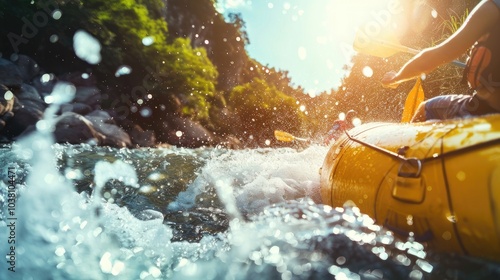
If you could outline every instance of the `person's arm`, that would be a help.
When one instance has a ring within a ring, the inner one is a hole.
[[[480,3],[474,8],[462,26],[453,34],[447,39],[435,47],[428,48],[423,50],[406,63],[398,72],[390,72],[385,75],[381,81],[384,86],[395,87],[400,83],[414,78],[423,74],[431,71],[443,64],[450,62],[457,57],[464,53],[469,48],[495,24],[500,17],[500,11],[496,4],[489,0]]]

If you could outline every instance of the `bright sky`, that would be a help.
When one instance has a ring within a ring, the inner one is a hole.
[[[302,86],[308,93],[312,95],[338,87],[340,80],[345,74],[343,67],[350,62],[350,58],[353,53],[352,45],[357,28],[362,24],[371,23],[373,28],[387,25],[387,16],[401,8],[396,0],[248,0],[218,0],[218,10],[226,14],[230,12],[241,13],[243,19],[246,23],[246,29],[251,43],[246,47],[249,55],[264,65],[288,71],[293,83]]]

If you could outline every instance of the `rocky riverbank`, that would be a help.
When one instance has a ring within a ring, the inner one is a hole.
[[[199,124],[188,119],[173,115],[169,120],[162,134],[171,136],[166,139],[162,136],[162,141],[158,141],[154,131],[144,130],[141,125],[130,120],[116,117],[116,113],[111,109],[103,109],[101,105],[106,95],[97,87],[95,79],[89,73],[68,73],[56,76],[43,70],[34,59],[22,54],[12,55],[9,59],[0,57],[0,143],[9,143],[36,129],[36,123],[43,118],[44,112],[48,105],[45,99],[59,82],[68,83],[75,87],[75,98],[69,103],[62,105],[58,113],[54,134],[56,142],[76,144],[85,143],[122,148],[149,147],[165,144],[193,148],[204,146],[223,145],[232,148],[238,148],[240,144],[238,140],[232,138],[220,139]]]

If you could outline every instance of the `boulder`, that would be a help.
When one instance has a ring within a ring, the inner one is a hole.
[[[107,112],[100,110],[96,110],[85,116],[92,123],[95,130],[105,136],[104,140],[102,144],[105,145],[122,148],[123,147],[132,147],[132,142],[130,137],[127,132],[115,124],[111,116]]]
[[[76,87],[76,91],[74,100],[72,101],[75,103],[81,103],[86,104],[93,108],[97,108],[100,104],[100,102],[102,98],[100,91],[97,87]]]
[[[12,117],[13,113],[12,112],[14,108],[15,97],[13,93],[6,86],[2,85],[0,85],[0,119],[4,119],[4,117]]]
[[[36,61],[30,57],[25,55],[20,54],[18,55],[13,55],[11,59],[12,60],[14,64],[16,64],[20,72],[21,77],[24,82],[28,82],[30,81],[36,76],[40,73],[40,68]]]
[[[45,102],[43,101],[35,88],[27,84],[21,84],[14,92],[14,100],[13,109],[10,114],[4,115],[8,118],[3,118],[5,122],[4,128],[1,134],[11,139],[12,139],[18,136],[22,133],[29,127],[35,125],[38,121],[42,119],[46,106]]]
[[[151,147],[156,146],[157,142],[156,141],[156,137],[154,131],[145,130],[140,126],[129,120],[125,119],[119,121],[118,125],[124,129],[129,135],[131,139],[133,147]]]
[[[8,138],[12,139],[18,136],[23,132],[29,127],[35,125],[38,121],[42,119],[43,115],[43,111],[36,109],[36,107],[22,106],[20,108],[15,110],[13,116],[7,121],[3,130],[2,129],[2,134]]]
[[[115,124],[115,122],[113,118],[107,111],[101,110],[95,110],[85,115],[86,118],[91,120],[94,121],[100,121],[105,123],[114,124]]]
[[[93,123],[95,130],[104,135],[104,140],[102,144],[103,145],[114,147],[123,148],[128,147],[132,147],[132,143],[130,137],[124,130],[117,126],[112,124],[102,123]]]
[[[16,65],[10,61],[2,58],[0,58],[0,84],[2,84],[10,88],[16,88],[20,87],[23,82],[22,77],[22,75],[17,65]]]
[[[40,94],[41,97],[43,98],[52,93],[53,89],[55,85],[58,81],[57,77],[56,77],[52,74],[44,73],[46,74],[39,75],[32,79],[31,84],[37,89]]]
[[[93,109],[88,105],[83,103],[73,103],[71,104],[63,104],[60,109],[61,113],[68,112],[73,112],[81,115],[85,115],[91,112],[92,112]]]
[[[154,132],[152,131],[146,131],[142,129],[139,125],[135,125],[127,132],[130,136],[133,146],[140,147],[152,147],[156,145],[156,137]]]
[[[94,128],[91,122],[84,117],[75,113],[71,112],[67,112],[56,118],[56,122],[54,134],[57,143],[65,143],[76,144],[83,143],[94,140],[99,144],[103,143],[105,137],[97,131]]]
[[[25,107],[29,109],[37,110],[42,112],[46,109],[47,105],[46,104],[42,99],[37,89],[34,87],[30,85],[26,84],[23,83],[20,88],[15,94],[21,105],[21,106]]]
[[[170,144],[183,147],[196,148],[206,146],[213,146],[215,138],[213,134],[199,123],[194,121],[187,118],[176,116],[174,116],[164,123],[164,132],[162,136],[159,140]]]

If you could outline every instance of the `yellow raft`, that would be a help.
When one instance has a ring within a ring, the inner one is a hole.
[[[353,202],[363,213],[372,217],[376,222],[402,237],[413,236],[415,240],[429,244],[434,250],[453,252],[500,261],[500,115],[492,115],[484,117],[456,120],[410,124],[382,123],[370,123],[356,127],[337,140],[330,148],[321,170],[321,194],[324,204],[342,207],[346,202]]]

